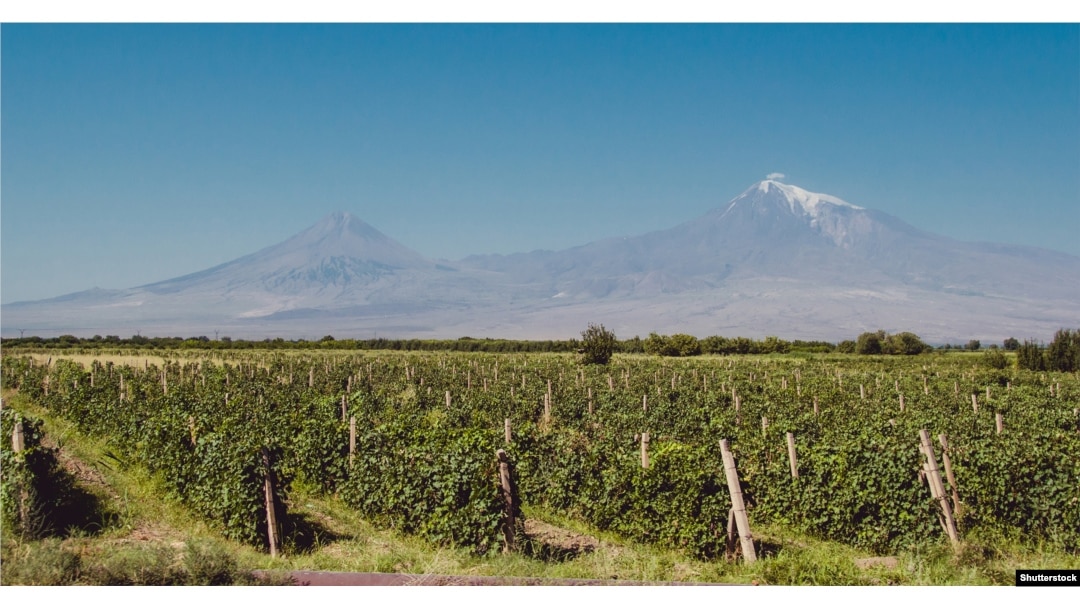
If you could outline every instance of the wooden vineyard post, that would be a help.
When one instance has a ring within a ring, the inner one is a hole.
[[[590,417],[593,413],[593,401],[592,390],[590,386],[587,390],[588,394],[588,399],[587,410]]]
[[[899,396],[899,407],[901,412],[904,412],[905,408],[905,402],[904,395],[901,393]]]
[[[948,498],[945,493],[928,432],[924,429],[920,429],[920,440],[921,450],[926,458],[925,470],[933,498],[938,501],[944,518],[943,526],[955,549],[958,545],[959,540]]]
[[[787,446],[792,479],[798,479],[798,471],[796,450],[794,437],[792,432],[787,432],[786,434]]]
[[[23,451],[25,448],[25,440],[23,424],[21,420],[17,420],[14,425],[12,436],[12,451],[16,453]]]
[[[348,419],[347,416],[347,395],[343,393],[341,400],[341,410],[342,422],[344,422]]]
[[[813,409],[815,417],[819,415],[818,397],[814,396],[813,399]]]
[[[271,466],[271,458],[268,450],[264,447],[261,452],[263,465],[265,470],[264,484],[265,504],[267,524],[268,542],[271,557],[277,557],[280,551],[280,536],[277,515],[275,493],[275,482]]]
[[[1003,414],[999,412],[995,414],[996,433],[1000,435],[1003,431]]]
[[[25,480],[18,483],[20,487],[19,500],[19,521],[21,526],[27,526],[29,518],[29,491]],[[15,421],[12,436],[12,450],[16,453],[22,452],[25,448],[25,439],[23,423],[21,419]]]
[[[860,383],[860,400],[865,400],[865,390],[864,386]]]
[[[550,422],[551,414],[551,402],[550,393],[545,393],[544,400],[544,422],[546,423]]]
[[[949,454],[949,448],[946,435],[943,433],[939,435],[939,443],[941,444],[943,452],[943,462],[946,474],[946,478],[952,490],[952,506],[954,513],[958,512],[960,502],[958,493],[958,489],[951,465],[951,460]]]
[[[741,542],[744,560],[748,563],[756,562],[756,554],[744,503],[735,462],[729,447],[727,439],[721,439],[720,444],[721,450],[729,492],[731,497],[732,507]]]
[[[643,412],[647,413],[647,394],[643,394],[642,402],[643,408]]]
[[[499,449],[496,453],[499,465],[499,474],[500,486],[504,499],[504,513],[503,528],[504,540],[503,553],[509,553],[515,549],[515,512],[509,463],[505,450]]]
[[[451,405],[451,394],[449,390],[445,391],[445,405],[448,410],[450,409]]]
[[[356,446],[356,417],[351,415],[349,422],[349,468],[351,469],[354,465]]]
[[[727,528],[725,554],[726,558],[731,559],[733,558],[735,553],[737,540],[737,529],[734,508],[730,509],[729,508]]]
[[[971,396],[971,400],[973,411],[973,413],[977,414],[978,412],[978,407],[977,398],[974,392]]]
[[[649,469],[649,456],[648,452],[649,442],[649,432],[643,432],[641,436],[641,465],[643,469]]]
[[[511,424],[510,418],[504,418],[504,433],[505,443],[509,445],[512,441]]]

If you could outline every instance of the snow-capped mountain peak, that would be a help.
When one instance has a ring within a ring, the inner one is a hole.
[[[811,192],[796,186],[782,183],[775,180],[768,179],[760,182],[750,189],[766,194],[774,190],[785,198],[792,212],[799,213],[816,217],[821,213],[823,203],[854,209],[863,209],[832,195]]]

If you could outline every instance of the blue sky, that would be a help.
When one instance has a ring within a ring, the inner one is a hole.
[[[670,227],[721,205],[770,172],[785,173],[787,182],[895,215],[920,228],[956,238],[1038,246],[1080,254],[1080,25],[984,25],[703,25],[3,25],[0,31],[0,141],[3,157],[0,187],[0,298],[4,302],[50,297],[93,287],[125,288],[201,270],[283,240],[335,210],[347,210],[413,249],[435,258],[570,247],[597,239]]]

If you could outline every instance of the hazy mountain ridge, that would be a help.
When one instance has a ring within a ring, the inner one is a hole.
[[[387,332],[389,327],[407,328],[415,336],[567,337],[591,321],[604,322],[618,332],[643,335],[651,331],[841,339],[865,329],[912,330],[929,339],[1042,334],[1080,322],[1080,257],[1030,247],[960,242],[919,230],[891,215],[768,179],[693,220],[637,236],[606,239],[559,251],[471,256],[456,262],[430,260],[347,213],[335,212],[290,239],[206,270],[126,290],[91,290],[40,301],[3,306],[3,332],[9,336],[16,326],[63,333],[123,333],[137,324],[144,333],[205,334],[207,323],[236,335],[314,336],[334,331]]]

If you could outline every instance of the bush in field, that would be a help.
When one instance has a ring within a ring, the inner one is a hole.
[[[586,330],[582,332],[582,345],[583,363],[604,365],[609,362],[617,346],[617,339],[614,333],[603,326],[590,323]]]
[[[1004,354],[998,350],[993,349],[985,352],[983,356],[984,362],[990,367],[994,369],[1006,369],[1008,362]]]

